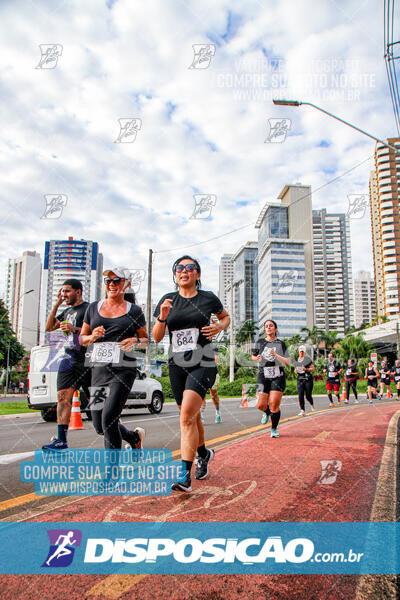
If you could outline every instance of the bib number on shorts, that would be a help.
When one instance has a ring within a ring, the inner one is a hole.
[[[172,333],[172,348],[173,352],[184,352],[188,351],[195,350],[197,346],[197,342],[199,334],[199,328],[191,328],[189,329],[185,329],[174,331]]]
[[[280,376],[280,368],[276,366],[272,367],[264,367],[264,378],[270,379],[275,378]]]
[[[92,351],[91,360],[92,362],[101,363],[118,363],[120,359],[120,348],[116,342],[98,342],[100,343],[95,343]]]

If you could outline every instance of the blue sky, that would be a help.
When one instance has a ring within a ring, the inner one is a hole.
[[[271,99],[288,97],[313,102],[382,138],[396,135],[384,64],[382,7],[377,2],[284,2],[194,1],[166,3],[158,0],[136,3],[127,0],[87,3],[72,2],[2,2],[0,9],[2,102],[2,171],[0,265],[4,273],[8,257],[19,257],[24,250],[37,250],[43,257],[44,241],[69,236],[98,241],[107,266],[115,263],[146,270],[148,249],[163,252],[154,256],[154,299],[171,287],[170,266],[178,254],[175,248],[190,249],[202,263],[204,288],[218,290],[218,260],[223,253],[236,251],[245,241],[257,239],[253,226],[266,200],[274,200],[285,185],[299,181],[312,186],[314,208],[326,207],[329,212],[348,212],[348,194],[368,194],[368,177],[373,164],[374,143],[366,137],[307,106],[296,108],[274,106]],[[368,210],[363,218],[351,220],[353,271],[373,268]],[[59,220],[41,219],[45,205],[44,194],[66,194],[69,200]],[[192,219],[195,193],[217,196],[211,219]],[[208,68],[190,68],[194,57],[193,44],[216,44]],[[287,137],[279,143],[264,143],[269,134],[269,119],[291,120]],[[42,55],[38,44],[57,44],[61,51],[54,68],[36,68]],[[136,139],[130,143],[115,143],[120,133],[120,119],[137,119]],[[249,223],[249,227],[207,244],[191,245],[240,228]],[[354,167],[351,172],[332,183],[328,183]]]

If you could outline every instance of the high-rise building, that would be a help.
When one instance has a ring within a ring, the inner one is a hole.
[[[255,261],[258,253],[258,242],[248,242],[238,250],[233,256],[234,308],[234,322],[235,328],[239,328],[245,321],[253,321],[258,322],[258,266]]]
[[[375,287],[369,271],[358,271],[353,280],[354,308],[354,323],[357,328],[363,323],[371,324],[372,321],[376,315],[376,310]]]
[[[42,332],[47,317],[56,301],[58,293],[66,279],[77,279],[82,282],[83,290],[82,296],[85,301],[92,302],[101,297],[101,290],[103,266],[103,256],[98,250],[98,243],[87,240],[74,240],[72,236],[65,240],[53,240],[45,242],[45,249],[42,290],[42,312],[41,316]]]
[[[276,321],[279,327],[279,335],[285,338],[299,333],[303,327],[312,328],[314,323],[313,304],[314,295],[313,286],[312,251],[312,221],[311,188],[300,184],[284,186],[276,201],[267,201],[259,216],[255,227],[259,230],[258,243],[258,304],[259,330],[263,332],[263,325],[266,319],[270,318]]]
[[[39,337],[39,317],[40,295],[41,273],[41,262],[40,255],[34,251],[24,251],[22,257],[8,260],[8,265],[6,278],[5,303],[8,313],[9,319],[18,341],[28,350],[37,345]]]
[[[388,148],[377,142],[375,150],[375,170],[371,173],[370,182],[370,204],[376,300],[378,314],[390,316],[398,314],[400,309],[400,211],[399,187],[400,181],[400,156]],[[400,149],[400,138],[389,138],[387,143]]]
[[[335,330],[344,335],[346,329],[353,324],[353,305],[351,252],[349,218],[344,214],[327,214],[326,209],[313,210],[313,244],[314,266],[315,306],[315,325],[326,332]]]
[[[219,297],[224,306],[229,312],[230,308],[230,292],[226,291],[226,287],[231,284],[233,276],[233,254],[224,254],[221,258],[219,269]]]

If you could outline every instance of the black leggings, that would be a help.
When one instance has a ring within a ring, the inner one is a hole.
[[[313,385],[313,378],[308,379],[298,378],[297,381],[297,387],[299,399],[299,402],[301,410],[305,410],[304,396],[306,396],[307,400],[311,406],[314,406],[313,401],[312,395]]]
[[[123,377],[118,377],[110,383],[103,385],[110,388],[110,392],[104,403],[104,408],[100,410],[91,410],[94,428],[99,435],[104,435],[104,443],[105,449],[121,449],[122,443],[122,439],[129,442],[132,435],[128,429],[119,422],[120,415],[125,405],[136,375],[136,369],[132,369],[129,374],[124,373]]]
[[[357,380],[351,381],[346,380],[345,385],[347,399],[351,398],[350,397],[350,386],[353,391],[356,400],[357,398],[358,400],[357,387]]]

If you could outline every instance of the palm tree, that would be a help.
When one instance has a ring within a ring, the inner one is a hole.
[[[314,347],[315,345],[318,351],[319,345],[319,343],[322,341],[324,333],[321,329],[316,326],[313,326],[312,330],[306,327],[301,328],[301,332],[306,334],[305,341],[311,340],[312,344],[313,344],[312,349],[313,359],[314,361]]]
[[[249,350],[248,346],[250,346],[256,332],[257,328],[256,322],[250,320],[246,320],[241,326],[238,331],[236,335],[236,341],[239,343],[246,343],[246,351],[250,351]]]
[[[375,325],[384,323],[389,321],[389,317],[386,315],[376,315],[371,324],[373,326]]]
[[[323,333],[322,338],[322,339],[325,343],[324,354],[326,359],[327,355],[327,353],[328,345],[331,350],[339,341],[338,337],[339,335],[338,330],[331,330],[333,331]]]
[[[358,334],[359,335],[346,337],[341,340],[339,345],[336,349],[337,354],[342,360],[347,362],[350,358],[357,359],[368,359],[373,348],[372,345],[365,341],[362,335]]]

